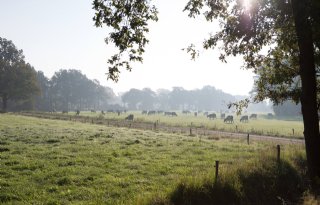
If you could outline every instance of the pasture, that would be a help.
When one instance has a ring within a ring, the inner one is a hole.
[[[174,117],[166,116],[163,114],[148,115],[144,115],[140,112],[136,111],[128,111],[127,113],[123,113],[119,115],[116,113],[106,113],[105,115],[101,116],[100,112],[97,111],[96,113],[86,112],[81,112],[80,116],[98,117],[103,117],[104,119],[119,120],[124,120],[124,118],[130,114],[134,114],[134,120],[138,122],[145,122],[152,123],[157,122],[162,125],[192,128],[202,128],[210,130],[215,130],[231,132],[247,133],[280,137],[296,138],[301,139],[303,138],[303,122],[296,120],[272,119],[268,119],[266,114],[260,114],[257,119],[249,119],[248,123],[244,123],[240,121],[241,116],[237,116],[233,114],[234,119],[234,123],[230,124],[225,124],[218,114],[216,119],[211,120],[202,114],[198,114],[196,118],[193,114],[184,114],[180,112],[177,112],[178,116]],[[71,116],[75,115],[75,112],[68,112]]]
[[[257,141],[247,145],[245,140],[214,137],[201,138],[180,134],[172,134],[160,132],[114,127],[69,121],[52,120],[6,114],[1,114],[0,119],[0,200],[2,204],[138,204],[145,203],[145,199],[152,198],[164,197],[175,189],[177,184],[189,177],[206,176],[212,177],[215,169],[214,164],[216,159],[220,161],[220,173],[227,172],[230,168],[239,166],[266,154],[276,155],[275,143]],[[303,154],[304,146],[283,144],[281,158],[287,158]],[[186,126],[191,122],[200,124],[205,121],[200,117],[198,122],[193,118],[183,117],[184,121],[179,122],[178,118],[159,118],[166,123],[179,123]],[[134,113],[138,120],[147,120],[147,118]],[[150,121],[158,120],[159,115],[149,119]],[[208,121],[208,126],[213,121]]]

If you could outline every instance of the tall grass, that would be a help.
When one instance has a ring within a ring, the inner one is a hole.
[[[298,154],[284,159],[279,162],[274,157],[269,154],[260,155],[260,157],[250,160],[236,166],[231,166],[224,170],[216,181],[212,174],[186,178],[179,182],[172,191],[167,193],[167,195],[149,197],[150,199],[138,201],[137,204],[143,204],[184,205],[189,205],[196,204],[201,205],[212,204],[243,204],[245,205],[250,204],[254,205],[259,204],[298,204],[303,203],[303,195],[308,187],[306,183],[305,176],[298,167],[296,160],[302,155]],[[286,153],[291,155],[292,153],[288,152]]]

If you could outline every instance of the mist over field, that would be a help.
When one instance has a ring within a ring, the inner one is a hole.
[[[319,0],[230,0],[226,1],[202,0],[175,1],[167,0],[93,0],[89,1],[65,0],[46,1],[32,0],[25,1],[1,1],[0,17],[0,204],[39,204],[56,205],[61,204],[152,205],[219,205],[230,204],[249,205],[320,204],[320,14]]]

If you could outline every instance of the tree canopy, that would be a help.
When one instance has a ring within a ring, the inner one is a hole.
[[[55,110],[79,110],[102,109],[107,109],[108,103],[115,95],[112,90],[108,88],[103,86],[96,80],[92,80],[88,79],[86,75],[82,74],[81,71],[73,69],[66,70],[62,69],[54,73],[51,79],[48,79],[42,72],[38,72],[37,77],[41,90],[41,96],[37,97],[35,105],[38,110],[50,111]]]
[[[4,38],[0,38],[0,95],[2,102],[2,110],[6,112],[8,99],[16,102],[21,101],[27,100],[31,98],[35,95],[39,93],[39,89],[36,78],[36,73],[33,67],[29,64],[24,61],[23,51],[17,49],[15,45],[10,41]]]

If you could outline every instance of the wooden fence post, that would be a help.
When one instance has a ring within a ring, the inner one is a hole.
[[[219,161],[217,161],[219,160],[215,161],[215,182],[217,182],[218,177],[219,165]]]
[[[294,135],[294,129],[292,129],[293,137]]]
[[[247,135],[247,143],[249,146],[250,141],[249,136],[249,132]]]

